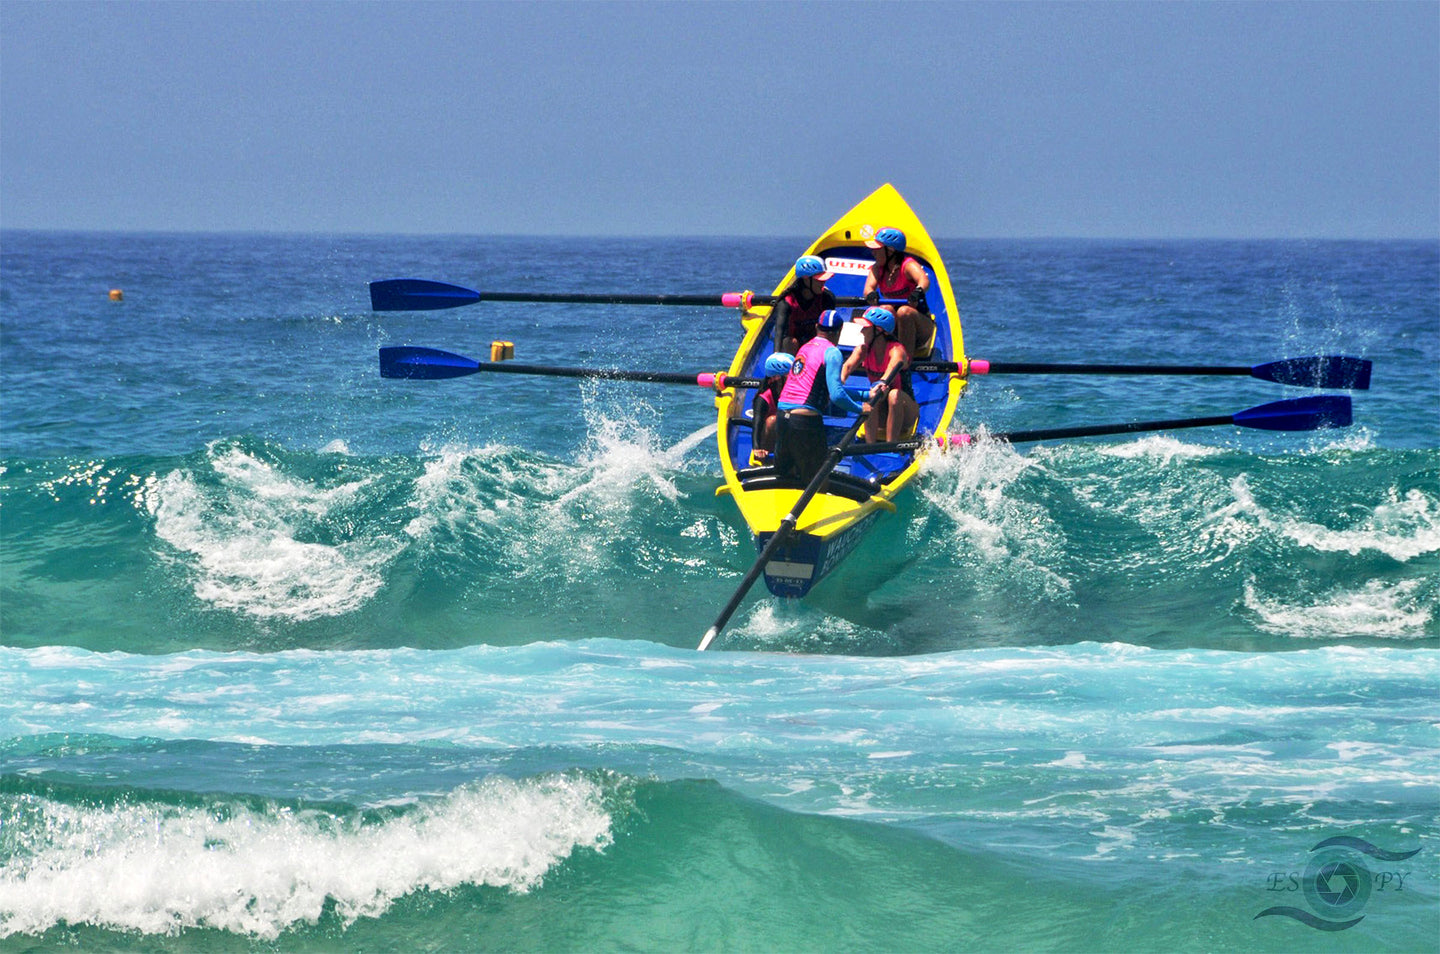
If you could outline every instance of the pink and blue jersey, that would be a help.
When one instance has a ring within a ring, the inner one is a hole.
[[[831,403],[851,414],[860,414],[864,408],[844,388],[840,376],[844,360],[843,354],[837,346],[822,336],[818,336],[801,346],[780,394],[778,405],[780,410],[807,408],[823,415],[828,413]]]

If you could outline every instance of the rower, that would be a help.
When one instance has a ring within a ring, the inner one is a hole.
[[[795,278],[791,285],[777,295],[772,311],[774,326],[774,351],[793,354],[814,336],[817,318],[822,312],[836,307],[836,297],[825,287],[825,283],[833,274],[827,270],[824,260],[815,255],[804,255],[797,260],[794,267]]]
[[[807,486],[824,464],[828,449],[824,419],[832,404],[850,414],[870,414],[870,403],[858,402],[844,389],[840,375],[844,357],[837,343],[846,319],[834,309],[827,309],[818,316],[816,336],[800,348],[782,388],[777,406],[775,466],[779,475]]]
[[[858,368],[865,372],[871,384],[871,400],[873,408],[866,426],[866,442],[896,441],[908,437],[918,418],[918,406],[913,395],[908,371],[909,355],[896,335],[897,319],[895,314],[883,307],[874,306],[867,309],[856,322],[862,329],[863,343],[854,349],[842,367],[842,381]],[[885,386],[884,380],[892,380],[893,386]]]
[[[760,464],[770,457],[774,449],[779,395],[795,359],[793,355],[781,352],[770,355],[763,364],[764,383],[756,390],[751,402],[752,414],[752,464]]]
[[[896,336],[909,354],[918,358],[928,357],[932,350],[937,324],[930,314],[927,297],[930,279],[919,259],[904,254],[908,240],[900,229],[880,228],[865,244],[874,252],[875,264],[870,267],[864,291],[866,305],[884,307],[896,316]],[[880,299],[906,299],[906,305],[880,305]]]

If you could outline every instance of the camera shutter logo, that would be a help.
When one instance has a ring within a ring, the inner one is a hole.
[[[1267,916],[1285,916],[1299,921],[1313,928],[1329,932],[1341,931],[1355,926],[1365,917],[1361,913],[1372,893],[1372,876],[1362,854],[1384,861],[1402,861],[1418,853],[1419,848],[1406,852],[1393,852],[1382,849],[1362,839],[1349,836],[1337,836],[1322,841],[1310,850],[1315,853],[1307,865],[1300,886],[1311,911],[1291,906],[1272,906],[1255,915],[1255,919]]]

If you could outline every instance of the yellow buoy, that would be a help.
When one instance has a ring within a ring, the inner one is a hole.
[[[122,301],[124,296],[122,289],[114,288],[109,290],[109,298],[113,301]]]

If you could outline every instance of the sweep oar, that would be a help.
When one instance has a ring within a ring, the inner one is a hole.
[[[1349,396],[1319,395],[1268,403],[1244,410],[1235,414],[1183,419],[1004,432],[989,435],[994,440],[1016,443],[1227,425],[1274,431],[1306,431],[1349,426],[1352,422],[1352,405]],[[942,436],[924,436],[900,441],[875,443],[853,446],[844,451],[845,456],[915,451],[925,447],[949,447],[969,444],[974,439],[968,434]]]
[[[373,311],[415,311],[454,308],[484,301],[548,303],[747,307],[751,305],[773,305],[779,300],[775,296],[755,295],[749,292],[730,292],[718,295],[663,294],[659,295],[508,292],[483,292],[452,284],[424,279],[391,279],[368,283]],[[866,304],[862,298],[837,298],[837,307],[851,307]]]
[[[727,623],[751,587],[763,572],[771,557],[795,532],[799,516],[838,464],[857,435],[868,416],[861,414],[837,444],[829,449],[829,453],[819,470],[801,494],[792,508],[784,517],[731,598],[702,639],[697,649],[704,652]],[[898,366],[880,380],[888,387],[892,378],[900,370]]]
[[[1182,375],[1216,375],[1247,376],[1282,384],[1313,388],[1367,390],[1370,385],[1372,364],[1370,360],[1347,356],[1310,356],[1285,359],[1252,366],[1073,364],[995,362],[973,359],[965,363],[916,361],[912,365],[912,370],[953,373],[962,371],[970,375],[1005,374]]]
[[[718,378],[722,387],[761,387],[765,381],[757,378],[733,378],[720,373],[695,373],[565,367],[519,364],[511,362],[478,362],[464,356],[437,349],[410,346],[380,348],[380,375],[387,378],[426,379],[446,379],[484,372],[658,383],[695,385],[710,388]]]

